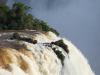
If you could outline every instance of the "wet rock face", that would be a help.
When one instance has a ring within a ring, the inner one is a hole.
[[[8,47],[13,48],[11,47],[16,47],[17,49],[17,45],[15,46],[13,46],[17,43],[14,44],[13,42],[20,42],[18,41],[9,39],[13,36],[13,35],[16,31],[17,32],[20,34],[18,35],[22,37],[23,35],[23,37],[28,36],[29,36],[29,38],[33,37],[36,33],[37,32],[39,31],[33,31],[35,30],[30,31],[18,30],[20,31],[14,30],[6,30],[4,31],[0,31],[0,47],[6,47],[4,46]],[[29,39],[32,43],[33,41],[34,40]],[[37,42],[35,41],[34,41],[35,44]],[[22,41],[21,39],[20,41]],[[31,37],[31,35],[32,35],[32,36]],[[12,43],[13,43],[13,44],[12,45]],[[19,46],[18,45],[18,47],[19,47]]]
[[[24,41],[35,44],[37,43],[37,40],[36,40],[30,38],[24,37],[20,37],[19,33],[15,32],[11,38],[10,37],[11,40],[15,39],[21,41],[19,40]]]
[[[63,48],[65,52],[69,53],[68,46],[65,44],[64,44],[63,40],[59,40],[55,42],[51,42],[51,44],[54,44],[58,46]]]

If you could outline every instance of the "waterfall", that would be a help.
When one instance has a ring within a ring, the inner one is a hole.
[[[36,45],[25,42],[19,42],[15,40],[14,41],[8,40],[6,40],[6,41],[7,45],[6,44],[2,43],[2,45],[5,45],[2,49],[0,46],[1,55],[0,56],[0,75],[43,75],[90,75],[95,75],[92,71],[90,66],[88,63],[88,61],[81,52],[81,51],[76,48],[72,43],[64,38],[57,37],[57,36],[50,32],[46,34],[40,33],[35,35],[31,38],[33,38],[39,41],[38,42]],[[85,1],[79,0],[36,0],[8,0],[7,5],[11,6],[14,2],[21,2],[27,5],[29,5],[33,8],[31,12],[35,17],[43,20],[49,24],[52,27],[61,33],[61,36],[64,36],[73,41],[81,43],[83,41],[87,41],[83,39],[83,38],[87,39],[90,42],[94,40],[91,38],[96,36],[94,31],[97,31],[99,27],[97,26],[99,22],[98,17],[99,10],[98,9],[99,0],[96,0],[96,2],[89,0],[83,0]],[[64,66],[62,66],[61,62],[57,56],[52,49],[48,47],[43,45],[42,43],[51,43],[52,41],[56,41],[60,39],[63,39],[64,43],[67,45],[71,53],[67,54],[59,47],[58,47],[61,52],[65,55]],[[93,41],[92,44],[86,43],[86,47],[91,46],[91,48],[92,49],[88,49],[88,53],[89,52],[95,48],[92,48],[94,45]],[[79,39],[81,34],[83,34],[81,37],[82,41]],[[75,38],[77,37],[76,41],[72,39]],[[2,37],[2,34],[0,34],[0,37]],[[92,31],[90,30],[88,29],[92,29]],[[9,43],[9,46],[6,46],[8,45]],[[90,63],[92,63],[91,60]],[[45,69],[44,67],[45,65]]]
[[[5,40],[5,47],[3,44],[2,48],[0,44],[0,75],[90,75],[95,75],[92,71],[86,59],[78,49],[70,42],[64,38],[61,38],[57,36],[53,33],[52,32],[44,33],[38,32],[34,34],[36,35],[29,35],[26,37],[30,37],[38,41],[37,44],[34,44],[23,41],[11,40]],[[58,39],[62,39],[67,46],[68,44],[69,54],[64,51],[61,47],[54,45],[51,47],[57,47],[59,51],[63,52],[62,53],[65,57],[64,61],[64,65],[62,65],[60,60],[55,53],[52,48],[41,43],[51,43],[49,42],[60,40]],[[5,32],[5,35],[9,36],[13,33],[7,34]],[[2,33],[1,35],[3,38],[4,34],[4,33]],[[24,37],[26,36],[25,32],[24,35],[21,36]]]

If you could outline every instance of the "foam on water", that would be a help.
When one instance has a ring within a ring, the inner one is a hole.
[[[64,42],[67,46],[68,44],[69,54],[66,53],[62,48],[57,46],[59,51],[61,51],[64,56],[65,56],[64,65],[63,67],[60,60],[54,52],[51,47],[46,46],[43,44],[40,43],[49,43],[53,41],[56,41],[63,38],[58,37],[54,34],[51,32],[49,32],[45,34],[41,33],[37,33],[36,35],[33,35],[33,38],[39,41],[38,42],[37,44],[34,44],[26,42],[20,42],[22,41],[16,42],[16,40],[12,41],[8,41],[10,40],[7,41],[11,43],[9,44],[13,44],[19,48],[13,49],[15,47],[7,48],[0,48],[0,75],[94,75],[94,74],[91,69],[86,59],[82,54],[72,43],[65,39],[63,39]],[[55,47],[55,45],[51,46],[54,47]],[[28,37],[30,37],[29,35]]]
[[[70,61],[71,61],[76,71],[77,75],[94,75],[94,74],[91,69],[89,64],[88,63],[87,59],[86,59],[82,53],[75,47],[72,43],[65,39],[63,39],[65,44],[68,45],[68,49],[70,50],[69,57],[70,57]]]

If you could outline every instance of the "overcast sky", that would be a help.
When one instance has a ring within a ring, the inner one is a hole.
[[[59,32],[61,37],[64,37],[72,42],[85,56],[88,59],[92,69],[95,73],[96,75],[100,75],[100,43],[100,0],[19,0],[26,4],[31,6],[34,9],[31,12],[35,17],[44,20],[49,25],[54,28]],[[14,0],[8,0],[10,1],[8,2],[12,1]],[[18,2],[18,0],[16,0],[14,1]]]

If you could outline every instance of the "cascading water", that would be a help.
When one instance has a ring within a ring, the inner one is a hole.
[[[3,40],[7,42],[1,44],[6,46],[2,47],[0,47],[0,75],[95,75],[92,71],[89,65],[87,60],[77,48],[67,40],[66,39],[55,36],[52,32],[46,34],[40,33],[33,36],[34,39],[38,40],[38,42],[36,45],[21,41],[19,42],[15,40],[14,41],[8,40]],[[79,23],[81,26],[80,21],[79,19],[78,22],[74,21],[78,15],[76,14],[80,14],[80,12],[83,12],[83,14],[85,9],[84,6],[82,10],[79,9],[82,9],[80,8],[75,9],[71,6],[73,6],[74,2],[73,1],[75,0],[61,0],[63,1],[57,0],[28,0],[27,4],[28,3],[30,3],[30,5],[33,9],[31,13],[37,17],[38,18],[42,19],[47,22],[55,28],[58,23],[61,25],[58,26],[60,26],[67,27],[65,26],[68,23],[71,22],[71,24],[68,28],[72,28],[72,30],[75,30],[76,26],[74,23]],[[61,52],[65,55],[64,66],[62,66],[61,62],[57,56],[52,49],[52,48],[46,46],[40,43],[51,43],[49,42],[60,40],[58,39],[63,39],[65,44],[68,45],[69,51],[70,51],[69,54],[65,53],[62,48],[58,47]],[[18,1],[19,0],[8,0],[7,5],[11,6],[14,2],[23,2],[23,0]],[[64,26],[63,24],[58,22],[62,22],[61,21],[62,17],[64,17],[67,23],[66,22]],[[66,4],[71,2],[73,2],[69,7],[64,7],[63,5],[68,5]],[[67,14],[67,19],[65,15],[63,15],[60,17],[58,16],[62,14]],[[69,29],[65,29],[67,30],[65,31],[62,32],[68,32],[69,36],[71,33],[68,31],[66,31]],[[60,10],[58,9],[61,5],[61,9],[65,9],[64,10]],[[71,12],[75,10],[77,10],[74,14]],[[80,5],[82,4],[83,5],[85,4],[84,0]],[[1,37],[7,34],[1,34],[0,37]],[[62,27],[60,27],[59,31],[62,31]],[[57,21],[57,23],[55,23],[53,24],[54,21]],[[87,2],[90,0],[85,0],[87,4]],[[88,9],[90,9],[88,8],[92,6],[91,5],[87,8]],[[53,12],[50,11],[52,8]],[[93,12],[91,11],[87,10],[89,11],[87,12]],[[91,16],[94,14],[89,14]],[[72,19],[70,18],[71,16],[72,14]],[[48,20],[50,21],[52,22],[48,22]],[[69,20],[73,20],[73,22],[71,21]],[[68,11],[65,10],[66,8]],[[80,10],[81,11],[77,12],[79,10]],[[85,19],[83,18],[82,18],[83,20]],[[7,45],[5,44],[8,43]],[[83,0],[79,0],[81,1]],[[88,16],[88,14],[86,15]],[[8,45],[9,43],[9,47]],[[25,1],[27,0],[24,0]],[[57,19],[58,18],[60,19]],[[15,48],[16,47],[18,48]]]
[[[2,46],[0,43],[0,75],[95,75],[92,71],[86,59],[85,58],[77,48],[67,40],[63,38],[58,37],[54,34],[51,32],[45,33],[45,34],[38,32],[33,35],[29,35],[26,37],[30,37],[38,41],[37,44],[34,44],[23,41],[11,40],[8,39],[4,40],[4,42]],[[63,39],[64,42],[67,46],[68,44],[69,54],[67,54],[61,47],[54,45],[51,47],[45,45],[42,43],[51,43],[49,42],[60,40],[58,39]],[[55,53],[52,48],[56,46],[58,49],[58,50],[62,52],[62,53],[65,57],[64,61],[64,65],[62,65],[60,60]],[[13,33],[7,34],[2,33],[0,37],[2,37],[6,35],[8,37]],[[21,36],[24,37],[27,35],[25,34]],[[5,43],[5,47],[4,45]]]

